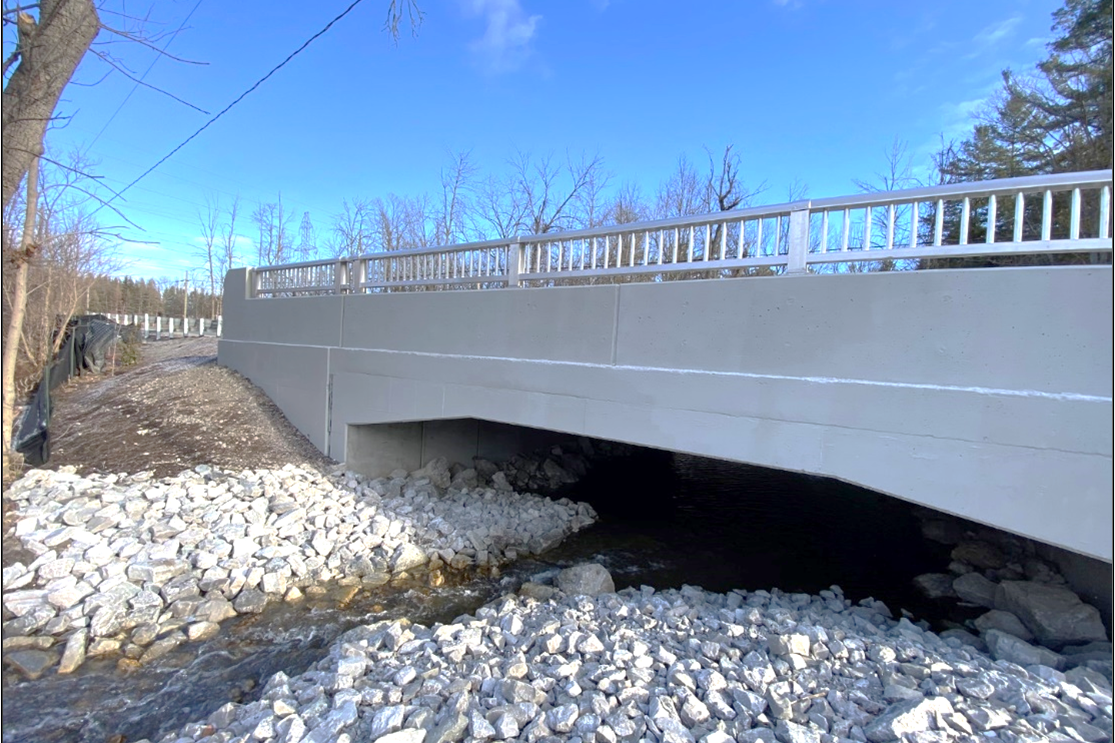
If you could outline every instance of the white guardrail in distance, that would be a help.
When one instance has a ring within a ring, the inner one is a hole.
[[[1063,253],[1104,254],[1105,262],[1111,255],[1111,170],[997,180],[794,202],[671,219],[439,247],[411,249],[344,258],[255,268],[252,272],[251,295],[257,298],[459,288],[471,289],[609,282],[640,275],[649,280],[730,276],[761,271],[772,274],[834,271],[840,265],[858,265],[858,271],[902,267],[901,262],[921,259]]]

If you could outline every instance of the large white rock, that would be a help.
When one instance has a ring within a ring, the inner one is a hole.
[[[1059,649],[1066,645],[1108,640],[1099,611],[1094,607],[1084,603],[1077,595],[1067,588],[1029,581],[1005,581],[999,585],[995,597],[995,608],[1010,612],[1018,617],[1034,635],[1038,642],[1048,647]]]
[[[601,565],[594,563],[586,563],[562,570],[557,577],[556,583],[558,588],[567,594],[595,596],[615,592],[615,584],[609,572]]]

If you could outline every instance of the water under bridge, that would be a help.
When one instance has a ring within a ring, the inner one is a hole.
[[[417,467],[435,456],[499,458],[544,442],[555,433],[581,435],[836,478],[1112,562],[1112,305],[1111,170],[812,200],[667,220],[233,271],[226,275],[220,361],[257,383],[320,450],[370,475]]]

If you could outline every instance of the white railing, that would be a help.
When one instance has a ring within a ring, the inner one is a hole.
[[[647,279],[726,277],[759,273],[774,274],[919,267],[924,259],[1063,253],[1093,254],[1108,262],[1111,254],[1111,170],[1007,179],[795,202],[680,218],[456,245],[378,253],[357,257],[256,268],[252,272],[252,297],[297,296],[440,289],[540,286]]]
[[[107,318],[118,325],[133,326],[141,330],[141,337],[144,342],[151,339],[159,340],[166,338],[183,337],[202,337],[207,335],[221,337],[223,333],[223,317],[219,315],[215,318],[189,317],[176,317],[146,314],[104,313]]]

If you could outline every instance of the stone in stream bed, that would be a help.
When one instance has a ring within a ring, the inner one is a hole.
[[[598,564],[588,563],[575,566],[561,571],[556,580],[557,587],[565,593],[576,595],[580,594],[594,596],[604,593],[615,593],[615,586],[613,580],[607,569]]]
[[[27,678],[33,680],[38,678],[50,667],[56,662],[58,656],[54,653],[42,650],[30,649],[13,650],[4,654],[4,662],[19,672]]]

